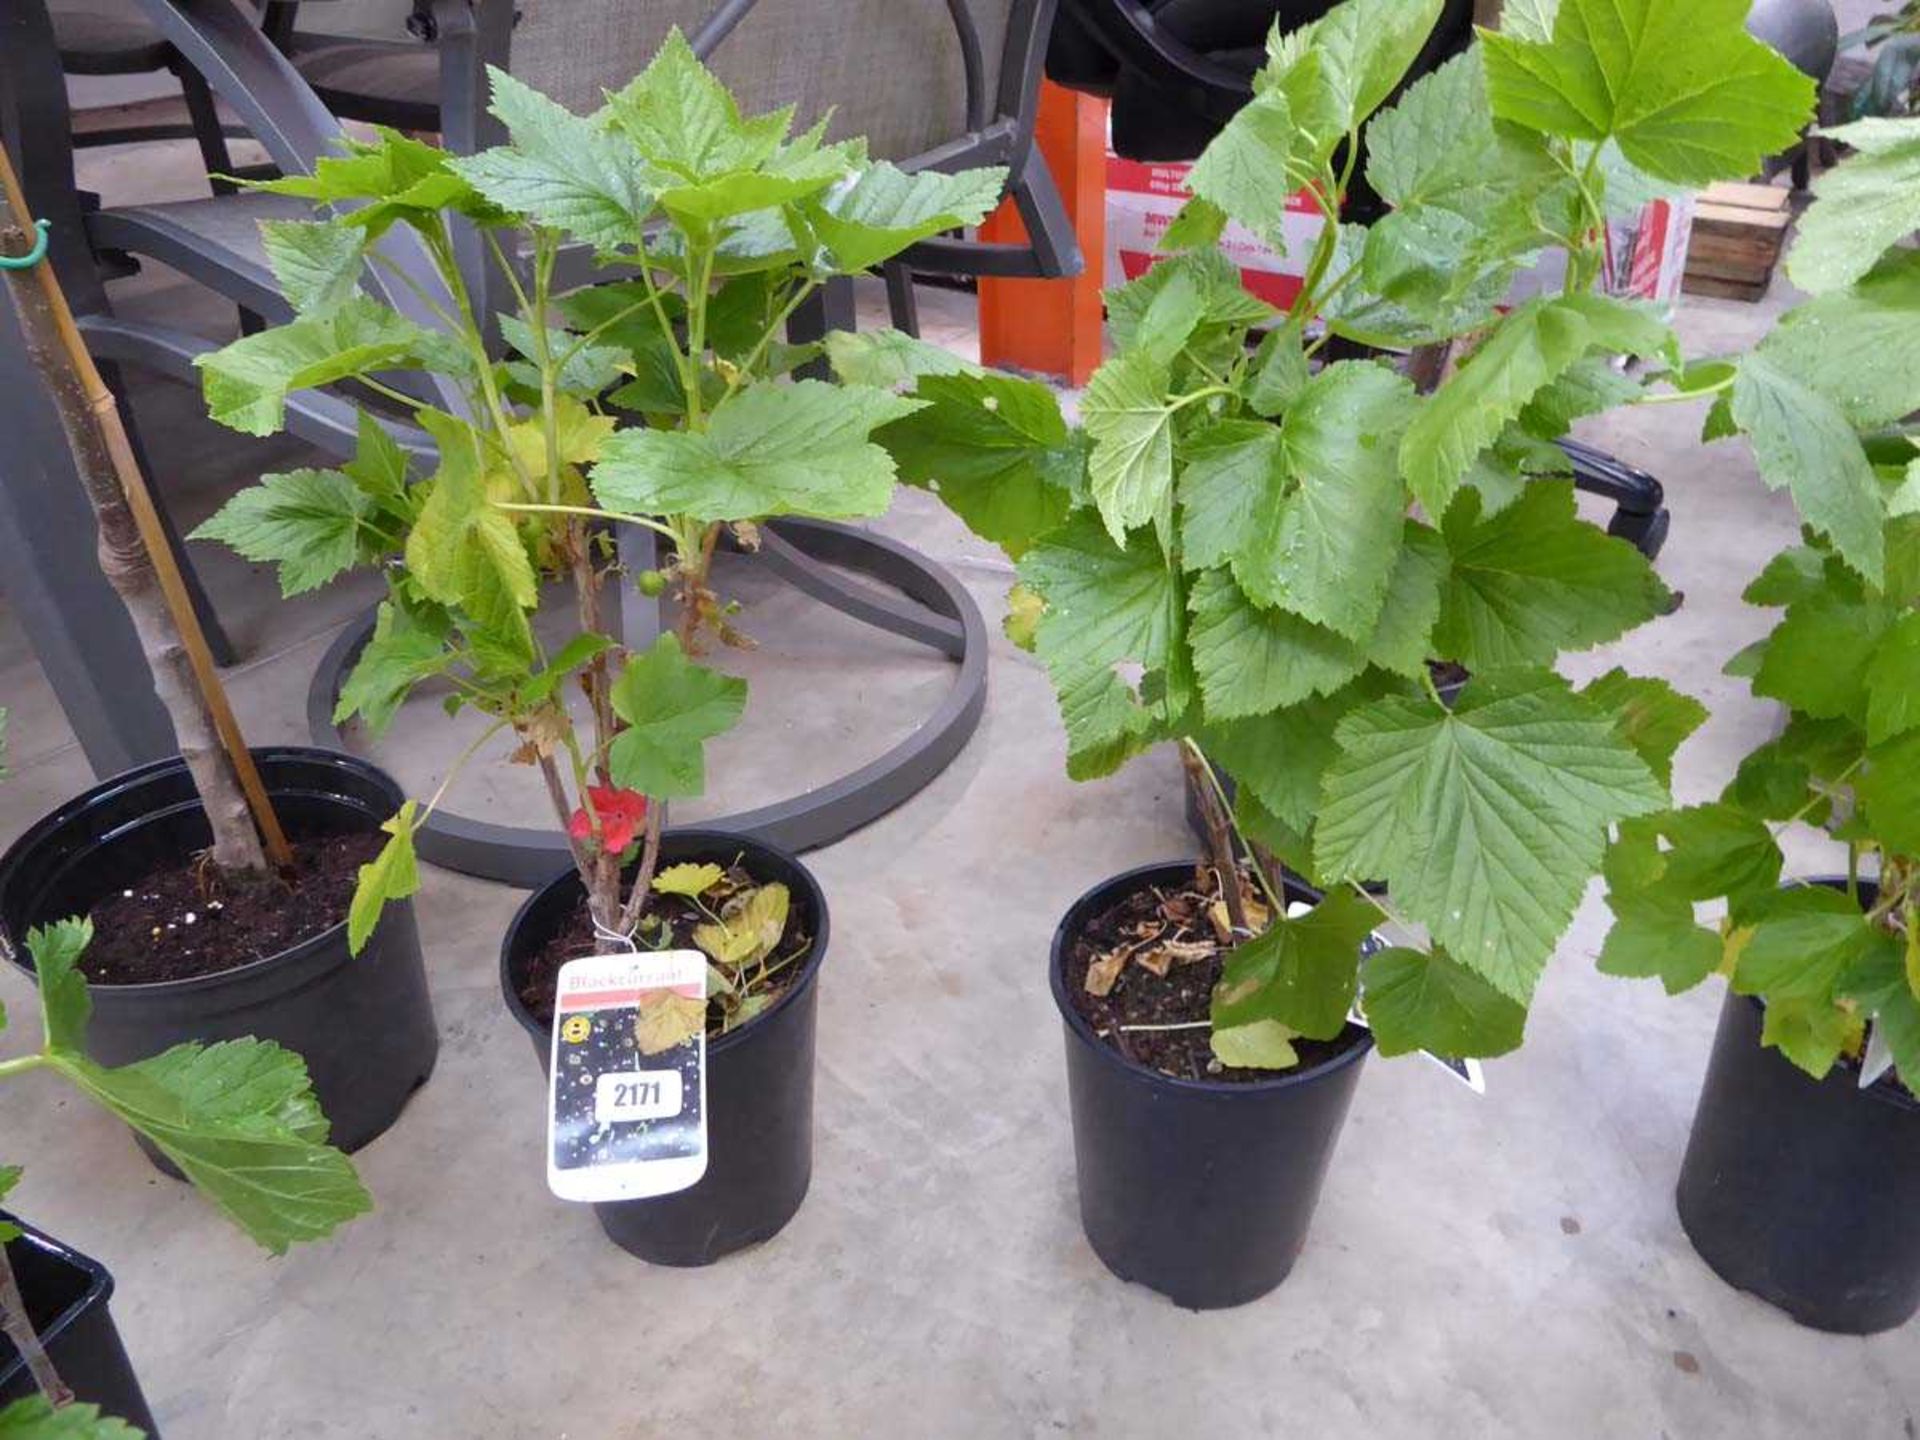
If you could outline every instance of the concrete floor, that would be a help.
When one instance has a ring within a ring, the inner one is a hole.
[[[666,1434],[822,1436],[1260,1435],[1912,1437],[1920,1400],[1913,1331],[1860,1341],[1812,1334],[1719,1282],[1688,1248],[1670,1198],[1720,996],[1710,989],[1677,1000],[1594,973],[1606,912],[1591,897],[1541,990],[1524,1052],[1489,1065],[1484,1099],[1419,1059],[1369,1064],[1303,1260],[1282,1290],[1246,1310],[1197,1317],[1109,1276],[1083,1242],[1076,1217],[1059,1032],[1043,972],[1051,928],[1079,892],[1122,867],[1187,854],[1174,761],[1154,755],[1102,784],[1071,785],[1046,680],[996,634],[991,699],[977,738],[946,775],[894,815],[809,859],[833,903],[833,945],[821,991],[815,1182],[806,1206],[777,1241],[700,1273],[649,1269],[609,1247],[590,1216],[545,1191],[540,1074],[495,987],[496,948],[519,892],[430,870],[418,903],[444,1043],[438,1072],[394,1130],[359,1157],[379,1209],[326,1243],[269,1261],[181,1187],[156,1176],[117,1127],[37,1076],[0,1091],[4,1158],[28,1164],[18,1210],[113,1267],[119,1324],[170,1440],[302,1437],[603,1440]],[[1718,666],[1765,626],[1737,591],[1795,526],[1786,498],[1765,493],[1739,444],[1698,445],[1698,413],[1667,405],[1594,427],[1588,436],[1666,480],[1676,520],[1661,568],[1687,604],[1622,644],[1568,662],[1582,677],[1618,663],[1672,679],[1716,710],[1678,762],[1680,797],[1709,797],[1776,721]],[[748,582],[748,622],[764,648],[737,661],[756,684],[748,725],[724,747],[717,804],[748,803],[872,757],[894,736],[898,707],[930,708],[949,672],[907,646],[883,646],[795,597]],[[252,568],[212,551],[200,558],[246,658],[231,683],[255,742],[299,741],[306,680],[335,628],[370,598],[363,584],[284,604]],[[11,710],[12,777],[0,790],[0,843],[91,778],[17,630],[0,622],[0,693]],[[140,415],[180,514],[197,521],[250,469],[302,462],[297,444],[250,445],[198,418],[194,396],[155,382],[139,390]],[[997,619],[1006,567],[918,494],[904,494],[880,527],[952,567]],[[1766,305],[1687,301],[1681,319],[1694,354],[1749,342],[1786,300],[1783,282]],[[161,271],[122,286],[124,308],[200,324],[231,323]],[[417,784],[459,737],[419,719],[377,752]],[[90,179],[115,194],[169,183],[163,166],[100,155]],[[537,823],[528,791],[481,782],[460,791],[467,809]],[[931,333],[962,348],[972,342],[965,307],[930,291]],[[33,1024],[29,989],[7,972],[0,989],[17,1022],[0,1051],[14,1053]]]

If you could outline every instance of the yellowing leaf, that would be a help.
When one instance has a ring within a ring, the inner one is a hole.
[[[724,877],[724,871],[719,865],[684,863],[667,867],[656,874],[650,887],[657,893],[697,897],[710,889]]]
[[[705,1022],[706,1002],[702,999],[669,992],[643,1001],[635,1023],[636,1042],[643,1055],[657,1055],[693,1040],[701,1033]]]
[[[1294,1033],[1275,1020],[1261,1020],[1245,1025],[1213,1029],[1210,1045],[1216,1058],[1224,1065],[1241,1068],[1287,1069],[1299,1063],[1293,1043]]]
[[[359,868],[356,890],[349,907],[349,952],[358,955],[372,934],[387,903],[409,897],[418,890],[420,882],[413,836],[420,822],[416,818],[418,803],[410,800],[380,828],[391,837],[373,861]]]
[[[695,943],[721,965],[738,969],[765,958],[777,945],[785,929],[790,903],[789,890],[782,884],[775,883],[760,887],[743,895],[730,904],[720,923],[698,926],[694,935]]]
[[[619,422],[615,417],[596,415],[574,396],[558,395],[554,407],[557,455],[563,466],[586,465],[598,460],[603,442],[615,431]],[[546,435],[544,423],[537,417],[513,422],[508,427],[509,442],[516,457],[528,473],[538,476],[547,473]]]

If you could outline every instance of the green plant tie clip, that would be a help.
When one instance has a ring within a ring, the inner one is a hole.
[[[41,262],[47,254],[50,222],[43,219],[33,223],[37,236],[35,245],[27,254],[19,256],[0,255],[0,270],[19,271],[30,269]]]

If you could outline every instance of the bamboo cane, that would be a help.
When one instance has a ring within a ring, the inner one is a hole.
[[[135,457],[116,400],[95,365],[49,262],[5,271],[28,346],[59,401],[63,425],[102,527],[103,566],[139,624],[147,619],[161,648],[176,643],[185,653],[192,685],[160,685],[215,833],[215,860],[245,868],[263,868],[258,841],[264,839],[267,857],[282,871],[293,866],[287,839],[235,717],[141,469]],[[0,182],[12,224],[0,228],[0,252],[10,256],[35,233],[25,198],[4,146],[0,146]],[[160,616],[143,615],[133,602],[143,583],[136,573],[143,562],[157,581],[166,605]],[[134,536],[115,535],[110,496],[102,493],[108,479],[133,519]],[[200,757],[189,740],[209,720],[219,743]],[[245,806],[222,807],[220,797],[236,781]],[[259,832],[234,824],[249,814]]]

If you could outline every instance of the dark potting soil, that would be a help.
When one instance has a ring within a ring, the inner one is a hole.
[[[384,842],[379,833],[321,836],[293,843],[294,868],[290,877],[222,874],[204,857],[159,870],[96,903],[90,913],[96,936],[79,963],[88,980],[97,984],[143,984],[188,979],[234,969],[288,949],[340,923],[345,918],[361,866],[373,860]]]
[[[1065,963],[1065,981],[1073,1007],[1105,1043],[1136,1064],[1179,1079],[1233,1083],[1267,1082],[1288,1071],[1222,1066],[1212,1055],[1209,1021],[1212,994],[1231,948],[1222,944],[1207,910],[1218,892],[1211,867],[1197,866],[1192,882],[1174,887],[1145,886],[1093,918],[1070,943]],[[1300,1069],[1309,1068],[1348,1050],[1360,1034],[1352,1025],[1332,1041],[1294,1040]],[[1094,995],[1085,987],[1089,968],[1124,951],[1128,957],[1107,995]],[[1146,1025],[1193,1025],[1190,1029],[1140,1031],[1123,1028]]]
[[[542,1026],[552,1026],[559,970],[569,961],[593,954],[596,944],[594,927],[584,895],[558,933],[532,957],[517,989],[521,1002]],[[689,897],[653,894],[637,940],[647,949],[699,949],[693,938],[695,929],[710,920]],[[766,994],[769,1007],[783,995],[803,969],[806,951],[810,948],[810,921],[802,895],[790,888],[790,907],[781,939],[767,962],[770,966],[786,961],[783,977],[755,987],[754,994]],[[725,1033],[726,1011],[717,996],[708,1008],[707,1027],[710,1039]],[[726,867],[728,879],[742,886],[764,884],[737,862]],[[658,923],[667,926],[664,940]]]

